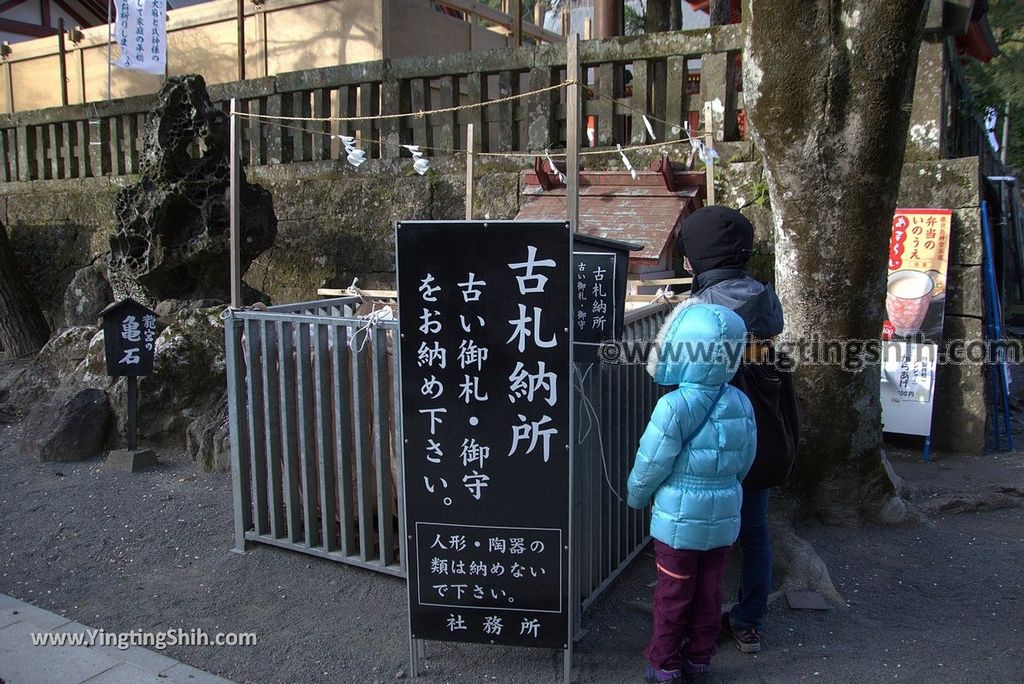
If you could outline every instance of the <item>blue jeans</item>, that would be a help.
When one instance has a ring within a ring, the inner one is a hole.
[[[754,629],[760,631],[764,629],[768,598],[772,583],[772,550],[768,527],[768,505],[770,489],[748,489],[744,488],[739,539],[742,552],[741,578],[737,604],[730,611],[730,622],[735,629]]]

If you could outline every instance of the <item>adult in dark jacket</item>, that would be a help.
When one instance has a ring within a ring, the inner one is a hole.
[[[799,433],[799,408],[790,372],[780,372],[772,342],[783,330],[783,311],[774,290],[751,277],[746,269],[753,249],[753,226],[741,213],[727,207],[709,206],[699,210],[684,220],[677,243],[686,268],[694,274],[694,283],[689,298],[675,308],[661,328],[665,332],[682,310],[695,303],[719,304],[733,310],[744,320],[749,334],[746,356],[731,384],[743,391],[751,401],[757,425],[757,452],[753,466],[743,482],[740,540],[743,558],[738,603],[723,618],[723,629],[731,633],[741,651],[749,653],[760,651],[772,578],[772,551],[767,519],[770,489],[784,482],[793,464]],[[652,374],[659,361],[658,352],[663,342],[661,333],[648,361],[648,372]]]

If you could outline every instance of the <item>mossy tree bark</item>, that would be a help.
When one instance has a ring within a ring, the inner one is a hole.
[[[786,340],[878,340],[884,313],[887,249],[905,147],[915,72],[927,0],[744,0],[743,14],[747,29],[743,64],[744,98],[752,135],[763,156],[774,219],[777,287],[786,313]],[[881,447],[879,376],[876,365],[856,374],[837,366],[802,364],[796,373],[805,411],[804,438],[794,482],[795,490],[816,515],[829,522],[851,523],[864,517],[895,522],[908,514],[886,470]]]
[[[49,326],[42,314],[37,302],[26,284],[22,275],[17,267],[16,258],[10,245],[5,227],[0,223],[0,342],[6,355],[14,358],[37,352],[47,341],[50,334]]]

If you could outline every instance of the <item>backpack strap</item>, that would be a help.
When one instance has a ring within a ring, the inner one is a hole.
[[[687,439],[682,442],[682,446],[686,446],[691,441],[695,438],[707,423],[711,417],[714,410],[724,393],[727,386],[727,384],[721,385],[718,393],[715,397],[704,418],[695,430],[691,433]]]

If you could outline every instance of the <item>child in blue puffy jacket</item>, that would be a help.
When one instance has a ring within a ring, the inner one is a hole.
[[[659,399],[643,437],[628,482],[628,504],[641,509],[653,501],[650,532],[654,540],[658,584],[655,592],[653,638],[644,653],[649,663],[644,674],[647,682],[697,681],[709,668],[719,632],[723,577],[731,548],[739,533],[743,479],[752,465],[756,447],[756,431],[751,404],[742,392],[728,384],[742,360],[747,332],[742,319],[724,306],[696,304],[680,312],[665,332],[654,381],[679,388]]]

